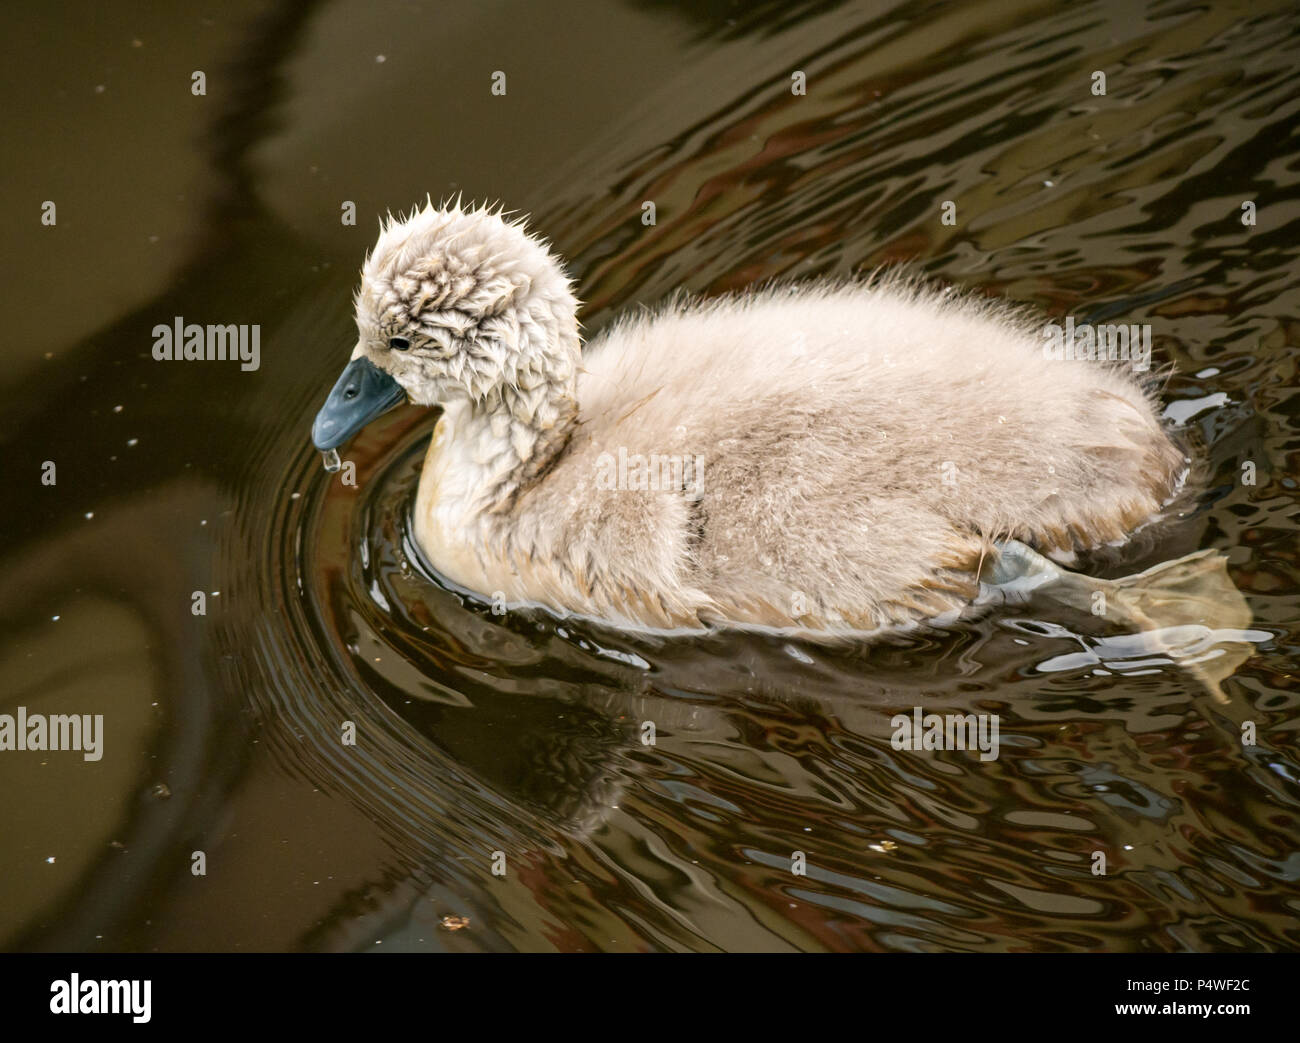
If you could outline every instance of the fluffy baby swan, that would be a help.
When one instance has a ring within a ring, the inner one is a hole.
[[[414,518],[415,541],[442,576],[479,594],[637,626],[663,628],[745,624],[826,632],[865,631],[943,615],[975,597],[981,563],[996,556],[999,541],[1020,540],[1045,552],[1068,552],[1122,539],[1167,503],[1186,464],[1135,378],[1117,364],[1045,358],[1042,324],[994,303],[924,289],[899,279],[782,287],[703,303],[676,299],[657,312],[624,317],[583,349],[571,283],[544,244],[494,211],[430,205],[404,219],[390,219],[365,263],[356,303],[359,343],[312,429],[319,450],[337,448],[371,419],[405,400],[442,407],[420,479]]]

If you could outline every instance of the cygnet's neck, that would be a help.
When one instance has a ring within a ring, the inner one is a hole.
[[[478,403],[462,397],[445,404],[427,455],[420,491],[421,507],[434,510],[444,523],[467,525],[492,522],[509,512],[520,494],[546,473],[566,447],[577,425],[577,406],[572,387],[550,386],[526,394],[509,389]]]

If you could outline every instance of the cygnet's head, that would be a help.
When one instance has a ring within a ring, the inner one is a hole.
[[[580,348],[576,301],[562,268],[543,243],[528,234],[523,225],[486,208],[434,207],[430,204],[405,218],[389,218],[363,267],[356,303],[358,339],[349,363],[317,417],[312,439],[320,450],[338,447],[375,417],[405,400],[424,405],[448,404],[460,400],[491,411],[504,411],[512,420],[543,429],[556,422],[565,402],[571,401]]]

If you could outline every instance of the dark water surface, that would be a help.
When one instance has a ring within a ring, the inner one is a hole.
[[[4,72],[7,345],[0,422],[5,479],[0,587],[0,712],[104,713],[105,755],[0,751],[0,945],[17,949],[1068,950],[1271,950],[1300,948],[1299,572],[1296,481],[1300,450],[1300,14],[1293,3],[689,4],[241,3],[208,16],[146,5],[134,16],[87,4],[4,14],[13,58]],[[1170,419],[1184,421],[1205,473],[1192,512],[1115,567],[1117,576],[1205,547],[1223,550],[1261,636],[1218,703],[1175,662],[1118,655],[1107,634],[1032,602],[902,643],[835,652],[754,634],[654,640],[520,613],[501,617],[428,579],[412,554],[406,522],[433,415],[407,408],[370,427],[349,449],[359,488],[329,478],[308,443],[309,423],[353,345],[350,297],[379,213],[459,191],[526,211],[571,264],[592,333],[625,308],[683,287],[714,293],[775,276],[836,275],[909,260],[941,280],[1064,315],[1152,324]],[[917,705],[1001,715],[1001,758],[893,750],[888,719]],[[152,328],[174,321],[261,324],[261,367],[154,361]],[[57,202],[57,226],[40,225],[41,201]],[[490,95],[493,71],[508,73],[506,97]],[[807,72],[807,96],[791,95],[792,71]],[[340,743],[342,721],[357,723],[357,746]],[[57,463],[57,486],[40,484],[42,462]],[[956,226],[940,223],[942,201],[957,202]],[[793,851],[807,853],[807,876],[789,872]],[[192,71],[206,71],[207,95],[191,94]],[[640,223],[643,200],[657,203],[657,225]]]

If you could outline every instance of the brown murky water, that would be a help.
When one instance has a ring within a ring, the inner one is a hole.
[[[1271,950],[1300,948],[1297,461],[1300,454],[1300,16],[1292,3],[618,4],[243,3],[207,19],[183,10],[6,12],[6,39],[26,42],[5,71],[7,351],[0,414],[6,482],[0,585],[0,712],[103,713],[105,755],[0,751],[0,944],[12,949],[1113,950]],[[1193,512],[1111,567],[1116,576],[1210,546],[1226,552],[1259,639],[1218,703],[1168,659],[1132,657],[1086,619],[1031,603],[907,642],[835,653],[751,634],[658,640],[486,609],[438,585],[414,559],[406,523],[432,415],[408,408],[371,427],[350,448],[360,487],[327,477],[307,439],[311,419],[351,348],[350,293],[379,212],[460,190],[529,212],[572,266],[591,330],[678,287],[714,292],[777,276],[846,273],[906,259],[944,280],[1064,315],[1152,324],[1171,419],[1185,421],[1207,473]],[[894,751],[888,719],[917,705],[1001,714],[1001,757]],[[261,367],[153,361],[151,330],[174,321],[261,324]],[[493,71],[508,72],[506,97],[490,94]],[[40,225],[43,200],[57,202],[57,225]],[[340,744],[342,721],[357,723],[357,746]],[[942,201],[957,201],[957,225],[940,223]],[[807,72],[807,96],[790,93],[793,71]],[[641,224],[642,201],[656,201],[658,224]],[[791,875],[791,852],[806,852],[807,875]]]

